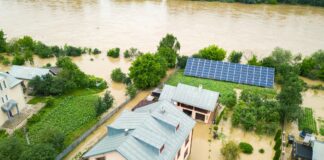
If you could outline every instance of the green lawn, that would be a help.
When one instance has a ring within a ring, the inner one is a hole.
[[[251,89],[255,91],[256,92],[268,93],[272,95],[275,95],[276,93],[274,89],[263,88],[259,87],[246,85],[233,83],[229,82],[219,81],[208,79],[198,78],[194,77],[184,76],[183,71],[184,70],[179,70],[173,75],[172,75],[166,83],[170,85],[176,86],[178,83],[182,83],[190,85],[195,86],[203,85],[203,88],[215,91],[220,92],[221,95],[224,95],[233,93],[235,88],[240,89]],[[220,97],[220,100],[222,100],[222,97]]]
[[[317,133],[317,128],[315,119],[313,115],[313,112],[311,108],[306,108],[306,106],[303,110],[303,114],[298,120],[298,126],[299,130],[306,130],[317,134],[318,132]]]
[[[86,90],[79,90],[75,91],[63,96],[54,97],[54,102],[53,106],[43,108],[38,114],[39,120],[34,123],[29,125],[29,133],[31,141],[36,143],[38,142],[39,134],[41,134],[43,129],[50,128],[55,128],[61,131],[66,135],[65,144],[67,146],[73,142],[77,138],[88,129],[92,127],[98,120],[95,112],[94,105],[98,98],[96,94],[103,90],[84,89]],[[37,97],[29,101],[34,103],[37,102],[45,102],[49,97]]]

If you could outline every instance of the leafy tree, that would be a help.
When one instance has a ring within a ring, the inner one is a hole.
[[[107,106],[107,110],[108,109],[111,107],[112,107],[114,100],[114,99],[109,91],[108,91],[104,94],[103,101]]]
[[[114,48],[109,50],[108,49],[107,56],[109,56],[114,58],[118,58],[120,53],[120,49],[118,48]]]
[[[2,159],[9,160],[15,160],[19,159],[19,158],[25,147],[21,140],[14,136],[13,136],[6,138],[0,141],[0,156]]]
[[[110,108],[112,107],[114,99],[113,98],[110,93],[111,92],[106,92],[103,98],[98,98],[98,100],[96,104],[95,103],[95,107],[96,115],[99,116]]]
[[[75,56],[73,57],[77,56],[80,56],[83,52],[81,48],[80,47],[76,47],[67,45],[65,45],[63,51],[63,53],[67,56]]]
[[[143,54],[144,53],[140,52],[137,48],[130,47],[132,48],[125,50],[124,55],[125,58],[134,58]]]
[[[41,135],[40,140],[41,143],[53,145],[51,146],[58,152],[62,151],[64,148],[64,143],[65,137],[64,133],[56,129],[52,128],[47,128],[42,131],[40,135]]]
[[[240,150],[244,153],[248,154],[252,154],[253,150],[253,148],[251,144],[244,142],[240,142],[239,145]]]
[[[20,159],[18,160],[51,160],[55,159],[56,153],[55,149],[50,145],[48,144],[36,144],[28,147],[26,149],[21,155]]]
[[[225,143],[221,149],[221,152],[225,160],[237,160],[239,157],[240,150],[238,145],[234,141],[230,141],[226,143]]]
[[[292,51],[281,49],[283,48],[276,47],[278,48],[275,48],[271,55],[267,57],[262,60],[262,66],[271,67],[273,67],[277,69],[278,67],[284,64],[292,64],[293,56],[291,52]]]
[[[120,68],[117,68],[113,70],[111,74],[111,79],[116,82],[123,82],[124,80],[125,78],[126,80],[126,74],[122,72]]]
[[[236,51],[232,51],[229,57],[228,58],[229,61],[233,63],[240,63],[241,59],[243,55],[243,52]]]
[[[166,60],[167,62],[168,67],[171,68],[175,67],[177,58],[177,55],[176,50],[175,52],[172,48],[162,47],[158,49],[157,55],[158,55]]]
[[[130,97],[132,100],[136,95],[137,91],[137,87],[136,89],[135,85],[131,84],[127,86],[126,91],[126,95]]]
[[[317,79],[324,80],[324,50],[320,50],[314,53],[309,57],[304,58],[301,64],[301,75],[312,79]]]
[[[177,59],[178,63],[177,61],[178,68],[179,66],[182,70],[183,69],[187,66],[186,65],[187,62],[188,56],[183,56],[185,55],[181,56],[178,56]]]
[[[54,56],[52,51],[51,47],[50,47],[39,41],[37,42],[36,42],[34,46],[35,52],[36,54],[42,58],[47,58],[52,57]]]
[[[236,96],[235,92],[231,92],[230,94],[224,94],[224,95],[221,100],[221,103],[227,107],[229,108],[233,108],[236,104],[237,97]]]
[[[303,81],[299,79],[298,75],[292,72],[288,73],[286,73],[284,78],[285,80],[282,85],[281,91],[280,92],[277,97],[278,100],[280,105],[281,111],[281,118],[283,122],[286,121],[293,121],[297,119],[300,115],[301,111],[302,96],[301,93],[304,89],[304,83]]]
[[[172,49],[176,54],[180,49],[180,44],[176,37],[175,36],[171,34],[168,34],[164,37],[163,37],[159,44],[158,49],[158,53],[160,49],[164,48],[168,48]]]
[[[207,47],[200,50],[198,54],[199,57],[206,59],[220,61],[224,60],[224,59],[226,56],[226,51],[223,49],[215,45],[211,45]]]
[[[6,52],[6,49],[7,47],[6,38],[4,33],[1,29],[0,32],[0,54],[2,52]]]
[[[162,78],[166,75],[167,65],[166,66],[166,61],[162,58],[156,55],[153,55],[148,53],[138,57],[132,64],[132,65],[129,70],[130,70],[130,74],[129,75],[130,77],[133,81],[136,87],[140,89],[146,89],[148,88],[157,86]]]
[[[250,65],[259,66],[261,65],[260,62],[259,63],[256,55],[253,55],[251,59],[249,59],[247,63]]]
[[[19,54],[15,54],[14,59],[13,57],[12,64],[15,65],[24,65],[25,64],[25,60],[24,57]]]

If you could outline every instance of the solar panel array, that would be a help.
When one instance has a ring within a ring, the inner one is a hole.
[[[183,75],[212,79],[226,81],[238,83],[242,84],[246,84],[265,87],[273,87],[274,81],[274,76],[275,72],[274,68],[265,67],[259,66],[245,65],[241,64],[210,60],[195,58],[189,58],[187,61],[186,67]]]

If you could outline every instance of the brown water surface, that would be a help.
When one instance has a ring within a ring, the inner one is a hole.
[[[168,33],[176,34],[182,45],[181,53],[189,55],[210,44],[215,43],[229,50],[243,50],[248,58],[252,52],[262,57],[270,53],[274,47],[279,46],[308,55],[318,49],[324,49],[324,8],[304,6],[282,5],[251,5],[230,3],[204,2],[177,0],[150,1],[138,0],[127,1],[123,0],[59,0],[55,1],[27,0],[0,0],[0,26],[7,34],[8,38],[18,37],[24,35],[30,35],[36,39],[52,44],[62,45],[66,43],[86,47],[95,47],[105,50],[112,47],[119,47],[123,49],[131,47],[137,47],[143,51],[154,51],[161,37]]]

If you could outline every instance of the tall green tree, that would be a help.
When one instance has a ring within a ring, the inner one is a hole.
[[[211,60],[221,61],[225,59],[226,55],[226,51],[222,48],[219,47],[215,45],[211,45],[207,47],[200,50],[199,49],[198,56],[198,57]]]
[[[243,52],[237,51],[232,51],[228,58],[229,61],[233,63],[240,63],[241,59],[243,55]]]
[[[169,48],[173,49],[175,53],[179,53],[177,52],[179,51],[181,46],[180,47],[180,43],[175,36],[171,34],[168,34],[164,37],[163,37],[159,44],[158,49],[158,51],[163,48]]]
[[[6,52],[7,44],[5,35],[3,31],[1,29],[0,31],[0,53],[5,52]]]
[[[257,58],[257,56],[253,54],[252,58],[247,61],[249,62],[246,62],[250,65],[259,66],[261,65]]]
[[[304,58],[301,64],[301,75],[312,79],[317,79],[324,80],[324,50],[320,50],[314,53],[309,57]]]
[[[171,48],[166,47],[162,47],[158,49],[157,55],[158,55],[166,60],[167,62],[168,67],[171,68],[175,67],[177,58],[177,54],[176,51],[175,51]]]
[[[161,79],[166,75],[167,65],[165,59],[153,54],[148,53],[138,57],[132,64],[129,70],[130,70],[130,74],[129,75],[130,77],[133,81],[136,87],[140,89],[146,89],[148,88],[157,86],[160,82]]]
[[[285,81],[283,82],[281,90],[277,97],[278,102],[279,100],[281,118],[282,122],[288,121],[293,121],[297,119],[300,115],[302,113],[301,111],[302,97],[301,93],[304,89],[304,81],[300,80],[297,74],[293,72],[286,72],[284,77]]]

